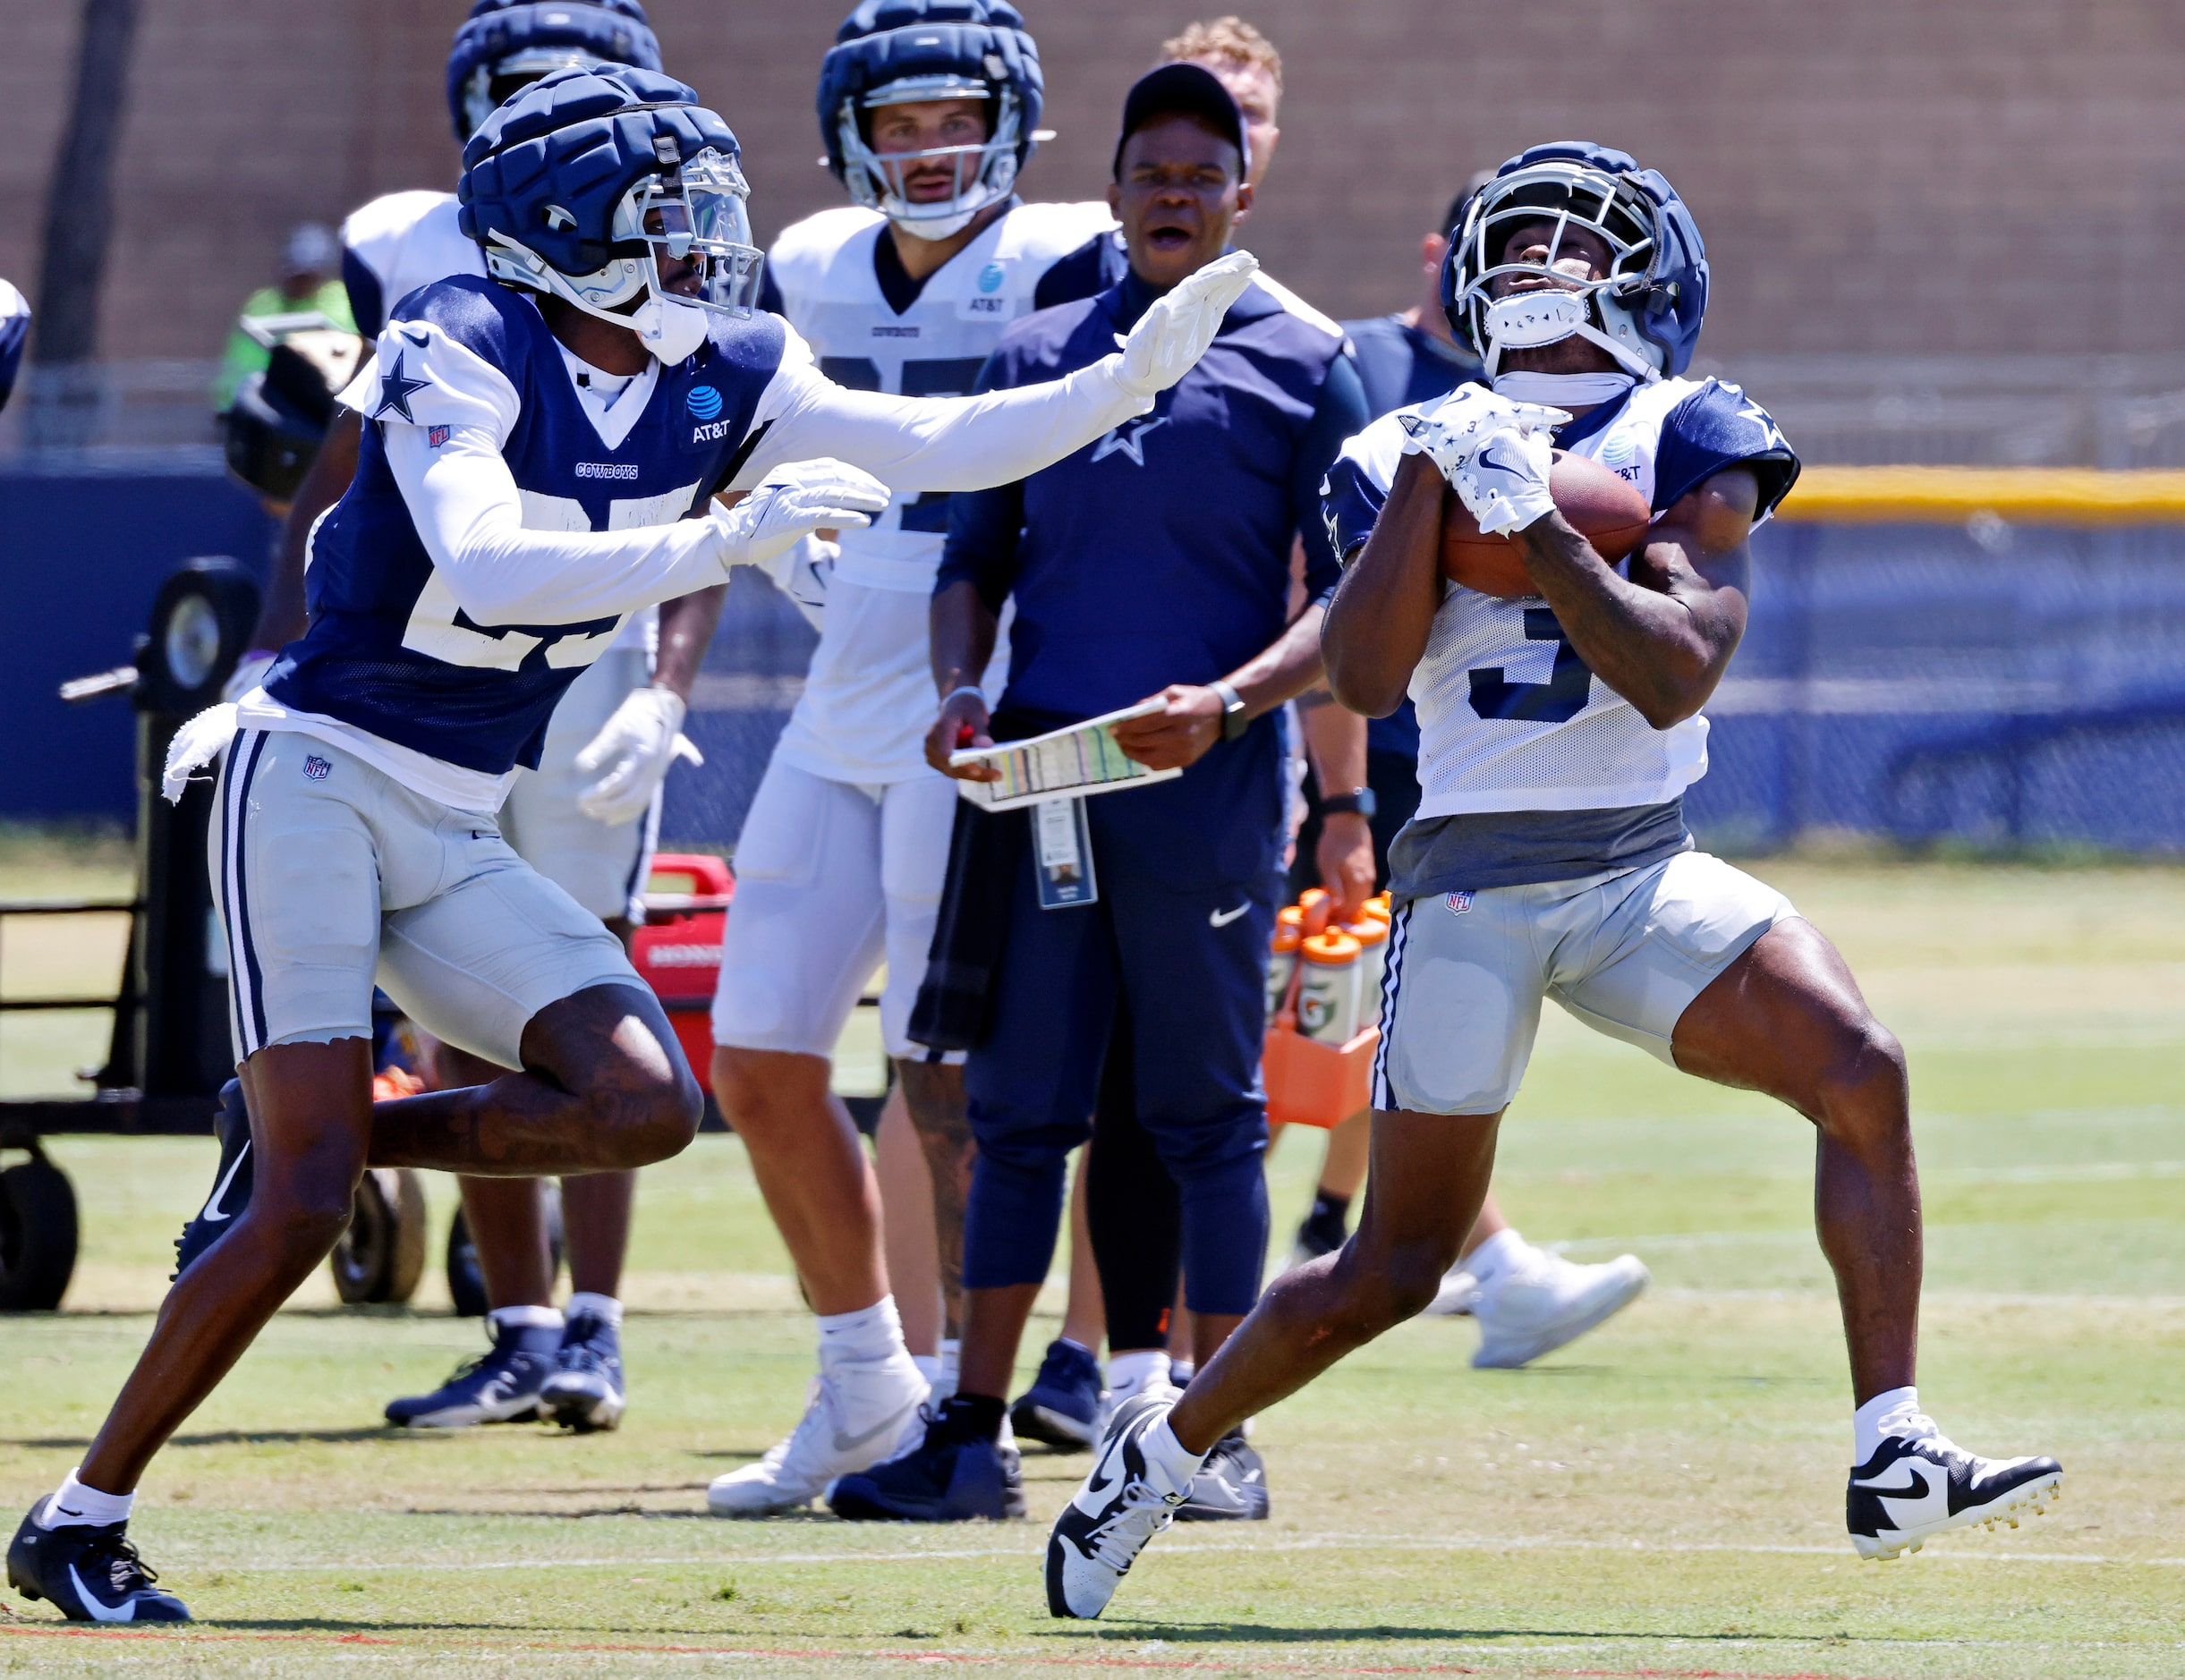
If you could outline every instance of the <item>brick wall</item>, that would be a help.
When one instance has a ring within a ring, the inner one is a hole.
[[[2167,0],[1539,0],[1527,6],[1457,0],[1260,0],[1249,8],[1289,59],[1283,141],[1250,242],[1273,269],[1331,313],[1363,314],[1409,301],[1416,240],[1467,173],[1535,140],[1577,134],[1625,146],[1666,172],[1695,206],[1717,268],[1706,350],[1718,358],[1767,352],[2185,352],[2175,277],[2185,267],[2184,9]],[[209,355],[240,296],[268,276],[286,226],[307,216],[330,220],[378,191],[452,183],[456,157],[441,99],[441,64],[462,0],[145,0],[115,199],[119,219],[103,311],[104,353],[115,357]],[[837,199],[819,155],[811,87],[841,0],[658,0],[652,8],[670,66],[725,112],[744,140],[761,232]],[[1200,9],[1179,0],[1029,0],[1051,84],[1048,121],[1062,136],[1036,159],[1024,184],[1033,197],[1078,197],[1101,190],[1121,92],[1165,34]],[[0,66],[0,272],[33,285],[45,182],[69,81],[74,5],[45,0],[12,8]]]

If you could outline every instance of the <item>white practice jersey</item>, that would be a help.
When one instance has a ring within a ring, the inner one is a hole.
[[[1480,812],[1587,810],[1659,804],[1675,798],[1706,771],[1708,724],[1697,716],[1660,731],[1588,669],[1542,598],[1500,598],[1448,582],[1426,649],[1408,688],[1419,713],[1421,818]],[[1753,468],[1762,483],[1756,522],[1765,519],[1797,477],[1798,461],[1771,417],[1732,384],[1674,378],[1637,387],[1625,398],[1590,412],[1556,434],[1557,447],[1600,461],[1637,488],[1657,515],[1715,473],[1738,463]],[[1338,552],[1348,557],[1370,533],[1402,456],[1401,416],[1430,411],[1439,399],[1385,415],[1348,443],[1322,487],[1327,513]]]
[[[341,225],[345,276],[358,327],[369,338],[377,337],[393,307],[408,294],[434,281],[462,276],[486,276],[481,247],[460,231],[456,195],[413,189],[383,195],[356,210]],[[632,615],[616,638],[613,648],[642,649],[650,659],[657,650],[659,608],[650,606]]]
[[[823,373],[841,385],[912,397],[967,394],[1007,325],[1034,308],[1034,292],[1051,267],[1114,225],[1104,204],[1016,205],[924,282],[914,301],[898,314],[881,292],[875,250],[888,225],[875,212],[853,207],[821,212],[784,231],[769,256],[768,275],[783,314],[811,346]],[[860,783],[888,783],[931,774],[922,744],[937,709],[929,659],[928,607],[946,534],[948,496],[900,493],[871,528],[844,531],[806,686],[777,750],[783,759],[822,777]],[[989,692],[1007,666],[1005,647],[990,667]]]

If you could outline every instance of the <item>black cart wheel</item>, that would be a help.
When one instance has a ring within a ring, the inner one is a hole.
[[[412,1298],[423,1272],[426,1246],[426,1205],[421,1179],[411,1169],[369,1169],[358,1185],[350,1226],[328,1259],[341,1300],[346,1304],[403,1302]]]
[[[445,1261],[447,1283],[455,1316],[481,1318],[491,1309],[483,1277],[464,1212],[459,1207],[448,1234]],[[557,1275],[565,1257],[565,1235],[559,1184],[548,1179],[541,1189],[552,1270]]]
[[[30,1160],[0,1172],[0,1311],[53,1311],[59,1306],[72,1274],[79,1242],[77,1206],[72,1188],[64,1172],[36,1152]]]

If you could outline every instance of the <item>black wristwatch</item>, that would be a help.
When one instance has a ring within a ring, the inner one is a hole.
[[[1359,787],[1349,792],[1323,798],[1320,804],[1322,816],[1337,814],[1358,814],[1370,821],[1377,813],[1377,799],[1372,787]]]
[[[1224,708],[1221,725],[1221,737],[1226,742],[1235,742],[1245,734],[1251,721],[1245,700],[1227,681],[1217,680],[1208,685],[1221,700]]]

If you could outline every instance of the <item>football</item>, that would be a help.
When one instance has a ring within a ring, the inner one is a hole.
[[[1552,456],[1549,486],[1557,508],[1611,565],[1619,563],[1640,543],[1654,516],[1646,501],[1632,485],[1594,460],[1558,450]],[[1484,535],[1456,491],[1448,488],[1444,496],[1440,565],[1444,577],[1467,588],[1505,598],[1538,593],[1517,548],[1508,537]]]

